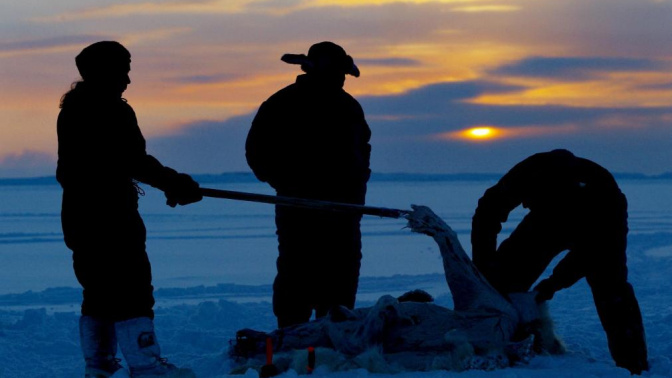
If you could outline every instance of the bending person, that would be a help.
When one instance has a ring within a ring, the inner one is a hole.
[[[370,131],[359,103],[343,89],[346,73],[358,77],[359,72],[352,59],[340,46],[330,42],[322,42],[311,46],[307,55],[286,54],[282,59],[287,63],[300,64],[305,73],[297,77],[296,82],[277,92],[262,104],[254,119],[246,141],[246,159],[258,179],[271,185],[278,195],[357,204],[364,204],[367,182],[369,177]],[[321,211],[275,206],[278,241],[277,273],[273,287],[273,309],[280,328],[309,321],[314,309],[316,317],[322,317],[334,306],[340,305],[350,308],[354,306],[358,284],[361,256],[360,214],[337,214]]]
[[[492,285],[503,294],[528,291],[539,278],[553,258],[566,249],[569,253],[558,263],[550,277],[540,282],[535,288],[538,301],[550,300],[556,291],[569,287],[585,276],[591,288],[598,314],[608,339],[609,348],[617,366],[626,368],[636,375],[648,369],[645,335],[639,306],[632,287],[627,280],[626,252],[627,238],[627,203],[612,175],[606,169],[591,161],[577,157],[567,150],[555,150],[550,152],[535,154],[515,166],[492,187],[488,189],[480,200],[473,219],[471,239],[473,262]],[[497,236],[511,211],[521,204],[530,210],[511,235],[497,247]]]
[[[145,141],[139,129],[134,111],[121,96],[130,82],[130,53],[118,42],[104,41],[87,46],[76,58],[76,64],[83,80],[75,83],[70,91],[62,97],[57,125],[58,139],[58,156],[57,179],[63,188],[62,223],[65,243],[72,251],[75,274],[83,289],[80,325],[80,339],[86,364],[86,377],[107,377],[122,368],[115,356],[118,342],[134,377],[156,376],[177,377],[193,377],[190,370],[177,368],[161,357],[154,331],[153,290],[150,265],[145,248],[146,230],[138,210],[139,181],[164,190],[169,206],[184,205],[201,200],[199,185],[189,177],[164,166],[145,152]]]

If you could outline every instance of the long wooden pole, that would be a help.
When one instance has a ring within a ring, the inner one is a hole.
[[[389,218],[400,218],[410,214],[411,211],[405,210],[342,203],[300,198],[268,195],[206,188],[201,188],[201,193],[204,197],[219,198],[282,205],[296,207],[316,209],[327,211],[346,212],[370,215]]]

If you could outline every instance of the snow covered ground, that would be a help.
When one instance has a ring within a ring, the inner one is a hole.
[[[272,206],[212,199],[184,208],[174,209],[163,206],[160,192],[147,188],[147,196],[141,199],[141,210],[149,231],[148,250],[153,266],[157,300],[156,319],[158,337],[165,355],[174,363],[194,369],[199,377],[226,377],[232,365],[226,354],[229,342],[240,328],[274,329],[275,321],[269,304],[276,251]],[[61,378],[82,376],[83,363],[78,344],[78,308],[81,294],[71,267],[70,253],[63,245],[59,222],[60,190],[56,185],[0,186],[0,378],[43,377]],[[672,377],[672,182],[668,180],[624,180],[620,183],[630,202],[629,276],[641,304],[648,340],[651,369],[645,377]],[[427,236],[411,234],[404,226],[404,221],[366,217],[363,223],[363,248],[362,279],[358,295],[359,305],[367,305],[383,294],[397,294],[416,288],[425,289],[437,298],[439,304],[452,307],[451,297],[443,277],[439,254],[434,243]],[[393,377],[553,377],[627,377],[630,373],[614,366],[587,286],[583,280],[572,288],[558,293],[551,303],[551,311],[558,331],[568,347],[568,354],[558,357],[537,356],[528,364],[497,371],[402,373]],[[374,206],[409,208],[411,203],[428,205],[457,231],[468,253],[470,220],[478,198],[495,181],[431,180],[427,181],[375,181],[370,184],[368,202]],[[243,181],[207,185],[213,187],[270,194],[264,185]],[[335,373],[318,368],[315,375],[331,377],[389,377],[361,370]],[[509,233],[524,214],[522,210],[515,213],[504,228]],[[290,371],[285,378],[305,373]],[[257,377],[256,372],[249,371],[245,377]]]

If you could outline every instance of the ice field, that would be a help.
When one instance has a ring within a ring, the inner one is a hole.
[[[162,193],[145,186],[146,196],[140,199],[140,208],[148,230],[147,249],[152,263],[156,296],[156,324],[159,342],[166,357],[175,364],[192,368],[199,377],[226,377],[232,366],[226,354],[229,343],[239,328],[251,328],[269,331],[276,324],[270,306],[271,285],[275,272],[276,245],[273,206],[217,199],[205,199],[200,203],[176,209],[164,206]],[[0,378],[41,377],[63,378],[83,376],[83,361],[79,347],[77,322],[81,292],[72,271],[70,253],[63,243],[60,227],[60,186],[39,181],[17,185],[14,181],[0,180]],[[672,377],[672,179],[637,179],[616,177],[628,199],[630,228],[628,254],[630,277],[641,306],[647,335],[651,368],[644,377]],[[382,294],[398,295],[408,290],[421,288],[433,295],[439,304],[453,307],[436,245],[429,237],[410,233],[403,220],[384,219],[366,216],[362,222],[363,256],[360,287],[358,295],[359,306],[369,305]],[[614,366],[585,279],[571,288],[557,293],[550,306],[558,333],[567,345],[568,353],[562,356],[537,356],[530,363],[496,371],[401,373],[395,377],[591,377],[627,377],[630,373]],[[478,199],[496,178],[400,176],[388,175],[370,182],[367,205],[407,209],[414,203],[429,206],[454,229],[468,253],[470,221]],[[201,186],[241,191],[272,194],[268,188],[245,175],[228,175],[215,181],[207,177]],[[318,368],[314,374],[331,377],[387,377],[365,371],[331,372]],[[504,233],[510,232],[525,213],[521,208],[515,211],[505,225]],[[289,371],[285,376],[289,377],[306,372]],[[245,377],[257,377],[256,372],[249,370]]]

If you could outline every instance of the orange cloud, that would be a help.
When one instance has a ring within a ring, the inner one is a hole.
[[[453,12],[478,13],[483,12],[508,12],[519,11],[521,8],[517,6],[505,5],[474,5],[476,6],[471,6],[457,7],[452,9]]]
[[[114,38],[128,45],[133,55],[132,85],[126,95],[138,114],[143,132],[148,136],[164,135],[197,120],[218,120],[253,111],[271,94],[294,81],[301,70],[278,61],[283,52],[305,53],[312,42],[328,39],[341,43],[361,67],[362,78],[348,78],[345,89],[356,97],[398,95],[440,82],[478,81],[499,83],[511,89],[476,92],[482,96],[468,100],[472,105],[519,106],[550,105],[590,108],[648,108],[672,106],[669,67],[616,72],[602,65],[586,74],[581,82],[571,75],[532,76],[526,65],[518,75],[497,69],[536,57],[630,59],[669,62],[668,7],[662,2],[632,2],[616,8],[607,0],[585,1],[457,0],[312,0],[287,1],[267,0],[139,0],[119,2],[51,2],[35,9],[25,2],[10,2],[10,12],[3,13],[9,34],[0,40],[1,92],[0,151],[18,153],[27,147],[55,152],[54,124],[58,98],[78,76],[72,60],[78,51],[91,41]],[[560,132],[558,128],[540,125],[541,131],[494,127],[495,133],[482,142]],[[592,130],[648,123],[641,120],[619,118],[618,114]],[[445,133],[442,138],[454,140],[459,136]],[[625,22],[645,18],[647,23]],[[35,21],[49,22],[49,25],[34,25]],[[541,117],[528,122],[545,123]],[[496,118],[479,122],[498,122]]]
[[[147,2],[128,4],[117,4],[101,7],[93,7],[49,16],[39,17],[34,17],[31,21],[38,22],[68,22],[78,20],[121,17],[143,15],[172,14],[198,14],[235,13],[243,11],[252,0],[242,1],[215,0],[213,1],[200,1],[196,2],[186,1],[179,1],[159,3],[155,2]]]
[[[312,8],[329,7],[358,7],[392,5],[402,3],[414,5],[425,4],[471,4],[489,2],[493,0],[317,0],[294,3],[290,2],[285,3],[274,0],[261,1],[257,0],[207,0],[200,1],[144,2],[128,4],[115,4],[108,6],[96,7],[48,16],[34,17],[30,20],[37,22],[66,22],[78,20],[123,17],[133,15],[199,14],[203,15],[212,14],[232,14],[248,12],[260,12],[270,14],[283,15],[293,12]],[[518,10],[519,7],[508,5],[474,5],[454,8],[455,12],[497,12]]]
[[[600,107],[602,108],[649,107],[672,106],[672,89],[645,89],[644,86],[651,80],[645,80],[642,75],[632,73],[628,79],[619,80],[612,77],[582,82],[566,82],[530,79],[516,80],[504,79],[500,81],[508,84],[525,86],[529,88],[516,92],[485,94],[469,101],[470,103],[486,105],[557,105],[588,108]],[[657,74],[661,81],[664,74]]]
[[[330,5],[337,6],[351,6],[353,7],[358,6],[383,5],[399,3],[420,4],[432,3],[451,4],[457,4],[489,2],[491,0],[317,0],[312,2],[319,6],[326,6]]]

